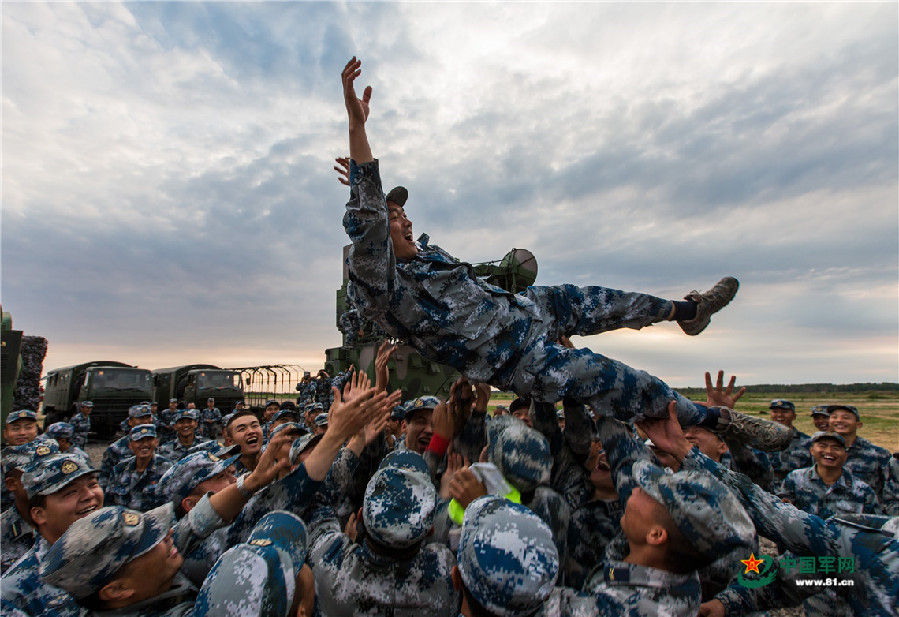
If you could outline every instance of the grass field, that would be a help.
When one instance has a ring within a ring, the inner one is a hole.
[[[889,392],[832,392],[825,395],[816,395],[812,393],[745,393],[736,406],[737,411],[751,415],[769,418],[768,405],[772,399],[782,398],[795,403],[797,410],[797,418],[794,424],[800,431],[810,434],[815,431],[810,414],[812,406],[820,404],[846,404],[855,406],[859,410],[863,424],[859,431],[859,435],[892,452],[899,451],[899,393]],[[490,402],[490,410],[497,405],[508,405],[514,398],[513,394],[494,392]],[[693,400],[705,401],[705,389],[686,388],[678,391]]]

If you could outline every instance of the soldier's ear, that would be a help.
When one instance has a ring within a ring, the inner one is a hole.
[[[656,524],[651,527],[646,536],[646,544],[658,546],[666,543],[669,537],[666,529],[661,524]]]
[[[30,516],[35,525],[42,525],[46,524],[48,520],[46,514],[46,510],[42,507],[32,507],[30,510]]]
[[[454,589],[458,592],[462,592],[463,584],[458,566],[454,565],[452,568],[451,573],[452,581]]]
[[[99,590],[98,594],[101,601],[105,603],[119,602],[130,598],[135,594],[135,590],[128,584],[128,578],[118,578],[107,584]]]

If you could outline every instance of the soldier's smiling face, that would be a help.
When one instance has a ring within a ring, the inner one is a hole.
[[[246,415],[238,418],[232,421],[228,428],[231,443],[241,445],[241,455],[258,453],[261,449],[263,432],[260,424],[257,418],[253,415]]]
[[[175,428],[180,437],[184,439],[188,439],[195,434],[196,429],[198,425],[197,421],[190,418],[182,418],[175,422]]]
[[[810,446],[810,452],[817,466],[834,470],[838,468],[842,468],[848,456],[848,453],[844,446],[834,439],[823,438],[818,440]]]
[[[37,436],[37,421],[26,418],[23,418],[6,425],[3,432],[8,445],[17,446],[32,442]]]
[[[390,234],[391,240],[396,258],[401,259],[411,259],[417,256],[418,250],[413,238],[412,227],[412,223],[406,216],[404,209],[388,201]]]
[[[87,474],[77,478],[57,492],[46,496],[44,506],[31,508],[31,517],[39,527],[41,535],[51,543],[55,542],[75,521],[88,515],[95,510],[103,506],[103,491],[98,482],[96,474]]]

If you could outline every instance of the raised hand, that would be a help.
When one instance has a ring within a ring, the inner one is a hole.
[[[397,353],[398,346],[390,342],[389,340],[385,340],[379,348],[375,361],[375,378],[376,376],[375,388],[380,391],[386,390],[389,379],[388,361]]]
[[[343,185],[349,186],[349,157],[339,157],[334,160],[339,164],[334,166],[334,170],[338,172],[338,179]]]
[[[346,65],[342,73],[342,78],[345,102],[351,126],[363,126],[367,120],[370,110],[370,101],[372,93],[372,89],[370,85],[364,89],[362,99],[358,98],[355,91],[354,84],[355,79],[361,74],[361,61],[354,56]]]
[[[705,378],[707,394],[707,400],[705,404],[709,406],[720,406],[732,409],[745,392],[747,388],[743,387],[735,394],[733,393],[735,385],[736,376],[731,376],[726,388],[723,387],[724,371],[720,369],[717,376],[717,383],[715,387],[712,386],[712,380],[709,372],[705,372]]]

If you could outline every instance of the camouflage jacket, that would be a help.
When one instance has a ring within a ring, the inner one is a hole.
[[[82,448],[85,446],[91,426],[91,421],[89,416],[86,416],[80,411],[71,417],[70,422],[72,425],[74,430],[71,440],[73,445]]]
[[[775,488],[791,471],[811,466],[813,462],[809,449],[811,444],[810,436],[797,430],[794,426],[792,430],[793,437],[788,447],[780,452],[771,453],[768,457],[774,473],[773,481]]]
[[[0,546],[2,546],[2,558],[0,558],[0,574],[5,574],[11,566],[31,549],[35,541],[36,532],[32,526],[23,519],[14,504],[0,515]]]
[[[195,448],[202,448],[214,451],[218,448],[218,444],[212,440],[195,437],[194,442],[188,446],[184,446],[177,438],[158,447],[157,454],[162,457],[173,463],[177,462],[183,458]]]
[[[199,411],[199,426],[198,431],[204,438],[213,439],[217,437],[222,425],[222,416],[221,411],[217,408],[210,409],[207,407]]]
[[[77,617],[81,609],[73,597],[61,589],[43,583],[39,575],[40,562],[50,546],[43,537],[39,535],[31,549],[6,572],[0,584],[2,591],[2,614],[6,615],[16,610],[33,617]]]
[[[105,490],[114,475],[116,466],[122,461],[127,458],[134,455],[129,446],[130,440],[130,436],[127,434],[109,445],[104,452],[103,456],[98,480],[101,486]]]
[[[611,500],[590,500],[583,504],[572,512],[568,532],[568,558],[564,565],[565,585],[577,589],[581,589],[592,569],[603,561],[603,555],[609,542],[621,532],[620,521],[623,511],[618,498]]]
[[[132,456],[119,463],[116,467],[112,478],[105,490],[105,504],[110,505],[117,505],[144,512],[163,505],[167,499],[156,491],[156,486],[160,478],[173,464],[156,453],[149,465],[143,472],[138,472],[136,468],[136,458]]]
[[[858,435],[852,445],[848,447],[848,457],[843,469],[850,471],[854,477],[868,484],[874,491],[879,502],[882,500],[884,487],[889,479],[890,475],[890,461],[892,457],[889,451],[876,445]]]
[[[895,615],[899,593],[899,540],[894,534],[899,533],[899,519],[874,515],[856,514],[824,519],[800,510],[758,487],[746,476],[727,470],[694,448],[684,461],[685,467],[706,470],[715,475],[736,493],[761,535],[775,541],[782,550],[788,550],[798,555],[851,560],[853,586],[842,588],[847,591],[844,597],[856,615]],[[803,576],[797,568],[780,568],[773,583],[757,589],[750,589],[740,585],[732,585],[717,596],[729,614],[744,614],[748,612],[798,604],[821,588],[796,585],[794,580]]]
[[[452,584],[451,571],[457,561],[448,547],[436,543],[423,544],[418,552],[409,559],[399,560],[378,554],[371,550],[367,542],[355,543],[340,530],[333,508],[318,498],[309,516],[309,545],[308,560],[315,574],[317,599],[322,614],[326,617],[339,615],[412,617],[424,614],[449,617],[457,615],[459,597]]]
[[[798,508],[823,519],[844,514],[882,514],[873,490],[865,483],[857,479],[848,471],[844,469],[840,477],[829,486],[824,483],[817,471],[817,466],[790,471],[775,494],[783,499],[787,499]]]

